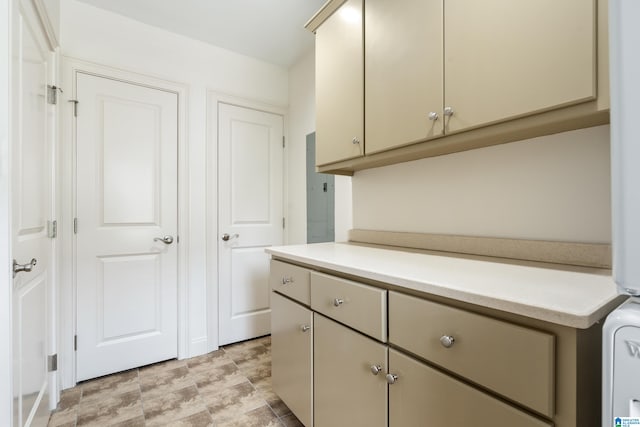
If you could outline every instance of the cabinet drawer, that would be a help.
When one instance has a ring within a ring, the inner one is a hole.
[[[550,423],[538,419],[451,377],[390,348],[389,353],[389,367],[390,373],[397,376],[397,381],[389,386],[389,426],[480,426],[503,427],[551,427]]]
[[[382,342],[386,342],[387,336],[387,299],[385,290],[319,273],[311,272],[311,305],[312,309],[353,328]]]
[[[389,341],[446,369],[465,377],[510,399],[519,402],[544,415],[552,417],[554,413],[554,364],[555,339],[552,335],[414,297],[390,291],[389,300]],[[449,347],[445,346],[446,337],[452,337],[453,341]]]
[[[278,292],[304,304],[309,305],[310,301],[309,277],[310,271],[304,268],[274,260],[271,260],[270,269],[270,285],[273,290]]]

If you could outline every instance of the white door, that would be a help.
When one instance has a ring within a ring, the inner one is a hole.
[[[51,65],[49,60],[50,54],[44,36],[32,11],[22,6],[14,17],[12,72],[13,83],[12,87],[11,158],[12,246],[14,270],[21,271],[14,275],[12,292],[13,340],[13,391],[14,397],[13,426],[47,425],[49,397],[47,366],[47,354],[51,343],[48,338],[50,313],[48,304],[53,286],[52,264],[53,244],[48,235],[47,223],[52,216],[52,178],[53,140],[51,128],[55,110],[47,102],[47,85]]]
[[[177,93],[170,92],[79,72],[76,77],[77,115],[77,175],[76,179],[77,199],[76,267],[77,271],[77,381],[83,380],[159,361],[177,357]]]
[[[218,165],[219,175],[218,192],[219,311],[219,340],[221,345],[270,334],[269,257],[263,250],[268,246],[283,245],[283,116],[271,113],[220,103],[218,118]]]

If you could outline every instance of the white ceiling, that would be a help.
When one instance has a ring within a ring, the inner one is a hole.
[[[285,67],[289,67],[303,54],[313,47],[314,35],[303,28],[308,19],[324,4],[325,0],[79,0],[85,3],[129,17],[138,21],[252,57]]]

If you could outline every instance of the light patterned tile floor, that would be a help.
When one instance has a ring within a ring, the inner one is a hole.
[[[59,405],[49,419],[49,427],[114,426],[131,427],[141,426],[214,427],[302,427],[301,423],[271,389],[271,369],[270,336],[226,346],[215,352],[185,360],[171,360],[80,383],[76,387],[63,391]]]

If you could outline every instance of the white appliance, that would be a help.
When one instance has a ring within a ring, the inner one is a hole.
[[[613,256],[613,274],[620,293],[632,297],[609,315],[605,323],[603,333],[603,406],[602,427],[631,425],[631,417],[640,419],[640,0],[610,0],[609,8],[611,104],[611,164],[612,186]]]

